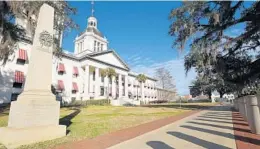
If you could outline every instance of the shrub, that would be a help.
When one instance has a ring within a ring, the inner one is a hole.
[[[196,100],[193,100],[191,101],[196,103],[197,101],[197,103],[202,102],[202,103],[205,102],[211,102],[211,99],[200,99]]]
[[[62,104],[62,106],[67,107],[85,107],[87,104],[87,102],[82,100],[75,100],[69,103],[65,102]]]
[[[110,100],[106,99],[96,100],[91,99],[93,100],[86,100],[86,104],[89,105],[99,105],[103,106],[106,105],[110,105]]]
[[[158,104],[167,103],[169,101],[165,100],[153,100],[155,101],[150,101],[149,104]]]

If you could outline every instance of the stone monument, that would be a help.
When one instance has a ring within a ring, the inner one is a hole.
[[[60,103],[55,100],[55,96],[51,93],[52,71],[52,61],[53,39],[54,12],[54,8],[46,4],[43,4],[40,9],[37,21],[37,25],[33,42],[31,54],[24,90],[18,98],[18,100],[11,103],[9,118],[8,123],[8,127],[0,128],[0,143],[4,144],[6,147],[11,148],[26,144],[29,144],[41,141],[49,140],[65,136],[66,134],[66,126],[62,125],[59,125]]]

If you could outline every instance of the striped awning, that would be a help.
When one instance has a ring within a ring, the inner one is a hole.
[[[58,71],[61,72],[65,72],[65,67],[63,63],[59,63],[58,67]]]
[[[72,85],[72,90],[77,91],[78,91],[78,87],[76,82],[73,82]]]
[[[27,54],[25,50],[21,49],[19,49],[18,54],[18,59],[23,60],[25,60],[26,62],[27,58]]]
[[[17,83],[23,83],[24,81],[24,73],[20,71],[15,71],[15,77],[14,81]]]
[[[73,73],[74,75],[78,75],[79,74],[78,69],[75,65],[73,68]]]
[[[62,80],[58,80],[58,90],[64,90],[64,84]]]

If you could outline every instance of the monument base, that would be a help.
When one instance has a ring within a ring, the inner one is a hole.
[[[55,100],[55,96],[49,91],[35,92],[37,91],[25,92],[24,92],[19,96],[17,101],[15,101],[11,102],[11,104],[8,123],[8,127],[13,128],[20,128],[33,127],[44,126],[55,125],[59,125],[60,106],[60,102]]]
[[[17,101],[13,101],[11,104],[8,122],[8,126],[0,128],[0,142],[4,145],[9,148],[14,148],[23,145],[44,141],[62,137],[66,135],[66,125],[59,125],[60,106],[60,102],[55,100],[55,96],[49,91],[25,91],[19,96]]]
[[[33,143],[50,140],[62,137],[66,135],[66,126],[64,125],[57,125],[53,126],[44,126],[36,127],[20,128],[16,128],[4,127],[0,128],[0,142],[5,146],[8,148],[15,148],[19,146]]]

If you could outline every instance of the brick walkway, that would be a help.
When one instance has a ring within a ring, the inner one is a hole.
[[[251,133],[247,122],[245,121],[239,113],[240,112],[232,112],[234,134],[235,136],[237,149],[260,149],[260,135],[256,135]]]
[[[201,111],[168,125],[152,131],[137,137],[118,144],[114,146],[107,148],[110,149],[187,149],[235,149],[236,147],[235,138],[233,129],[232,116],[232,112],[230,106],[216,106],[210,109]]]
[[[200,111],[191,111],[183,114],[170,117],[140,125],[138,126],[125,129],[91,139],[84,140],[67,144],[57,147],[57,149],[103,149],[107,148],[112,149],[131,149],[135,148],[146,149],[173,149],[194,148],[198,149],[202,148],[219,149],[260,149],[260,135],[255,135],[250,132],[248,125],[243,119],[238,112],[231,111],[231,106],[217,106],[211,109]]]
[[[68,144],[65,144],[56,148],[57,149],[104,149],[117,144],[136,137],[151,131],[172,123],[196,113],[200,111],[198,110],[194,111],[192,111],[186,112],[182,114],[162,119],[143,124],[133,127],[121,130],[108,134],[102,135],[92,139],[88,139]]]

